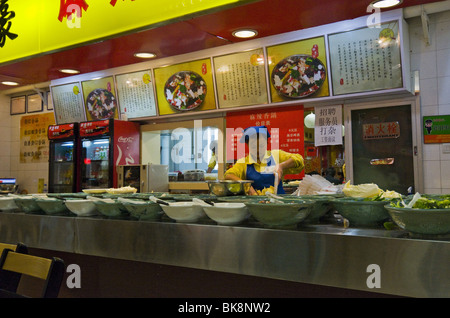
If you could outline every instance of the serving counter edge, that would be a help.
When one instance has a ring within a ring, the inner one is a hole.
[[[121,259],[247,275],[305,283],[412,297],[450,297],[450,291],[450,242],[446,240],[412,239],[405,237],[405,233],[401,231],[344,228],[330,225],[311,225],[292,230],[247,227],[243,226],[221,226],[213,224],[185,224],[169,222],[149,222],[88,217],[70,217],[26,214],[22,213],[0,213],[0,241],[7,243],[22,242],[30,247],[79,254]]]

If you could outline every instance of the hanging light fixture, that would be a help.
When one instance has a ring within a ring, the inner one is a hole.
[[[307,115],[304,119],[304,125],[308,128],[314,128],[315,126],[315,115],[312,111],[311,113]]]

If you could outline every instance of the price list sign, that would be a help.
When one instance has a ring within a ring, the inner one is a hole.
[[[315,137],[315,146],[336,145],[342,144],[342,108],[341,104],[336,106],[315,106],[315,127],[314,131]]]
[[[67,123],[80,122],[86,120],[82,96],[79,83],[71,83],[69,84],[55,86],[51,87],[51,92],[56,123],[59,124]]]
[[[384,24],[379,28],[366,28],[335,34],[329,36],[329,44],[331,67],[333,90],[334,95],[338,95],[402,87],[402,73],[400,53],[399,22],[397,21]]]
[[[48,127],[55,124],[54,115],[51,112],[43,114],[26,116],[21,116],[20,127],[20,163],[31,163],[48,162],[49,158],[49,144],[47,134]]]
[[[126,74],[116,75],[116,85],[121,112],[124,117],[122,118],[135,118],[151,116],[156,116],[156,105],[152,82],[151,72],[149,71],[142,71]]]
[[[268,96],[266,86],[265,70],[264,61],[263,48],[249,51],[222,56],[214,57],[214,66],[219,108],[223,108],[259,104],[264,104],[268,102]]]

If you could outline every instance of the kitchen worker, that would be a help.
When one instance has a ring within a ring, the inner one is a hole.
[[[240,140],[241,143],[246,143],[249,148],[249,154],[243,158],[239,159],[233,166],[225,172],[225,179],[230,180],[253,180],[249,195],[258,195],[257,190],[261,190],[274,186],[276,172],[278,175],[277,194],[285,194],[282,184],[282,177],[286,174],[296,174],[301,172],[304,168],[304,161],[302,156],[298,154],[289,153],[282,150],[267,150],[267,144],[270,134],[266,126],[253,126],[245,129],[243,135]]]
[[[216,152],[218,144],[216,139],[210,142],[210,150],[212,151],[212,155],[209,161],[208,166],[207,173],[211,173],[216,165]]]

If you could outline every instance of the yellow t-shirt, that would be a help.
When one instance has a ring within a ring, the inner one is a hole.
[[[216,158],[215,154],[212,154],[212,155],[208,164],[208,168],[214,169],[214,168],[216,165]]]
[[[229,174],[233,174],[243,180],[247,179],[246,178],[246,172],[248,164],[253,164],[256,171],[260,172],[264,171],[267,166],[267,162],[272,154],[276,164],[281,163],[291,158],[295,161],[295,167],[284,170],[284,174],[296,174],[301,172],[304,168],[304,162],[303,157],[299,154],[295,154],[286,152],[282,150],[272,150],[267,152],[260,164],[257,163],[252,157],[248,155],[245,157],[240,159],[229,169],[225,172],[225,176]]]

